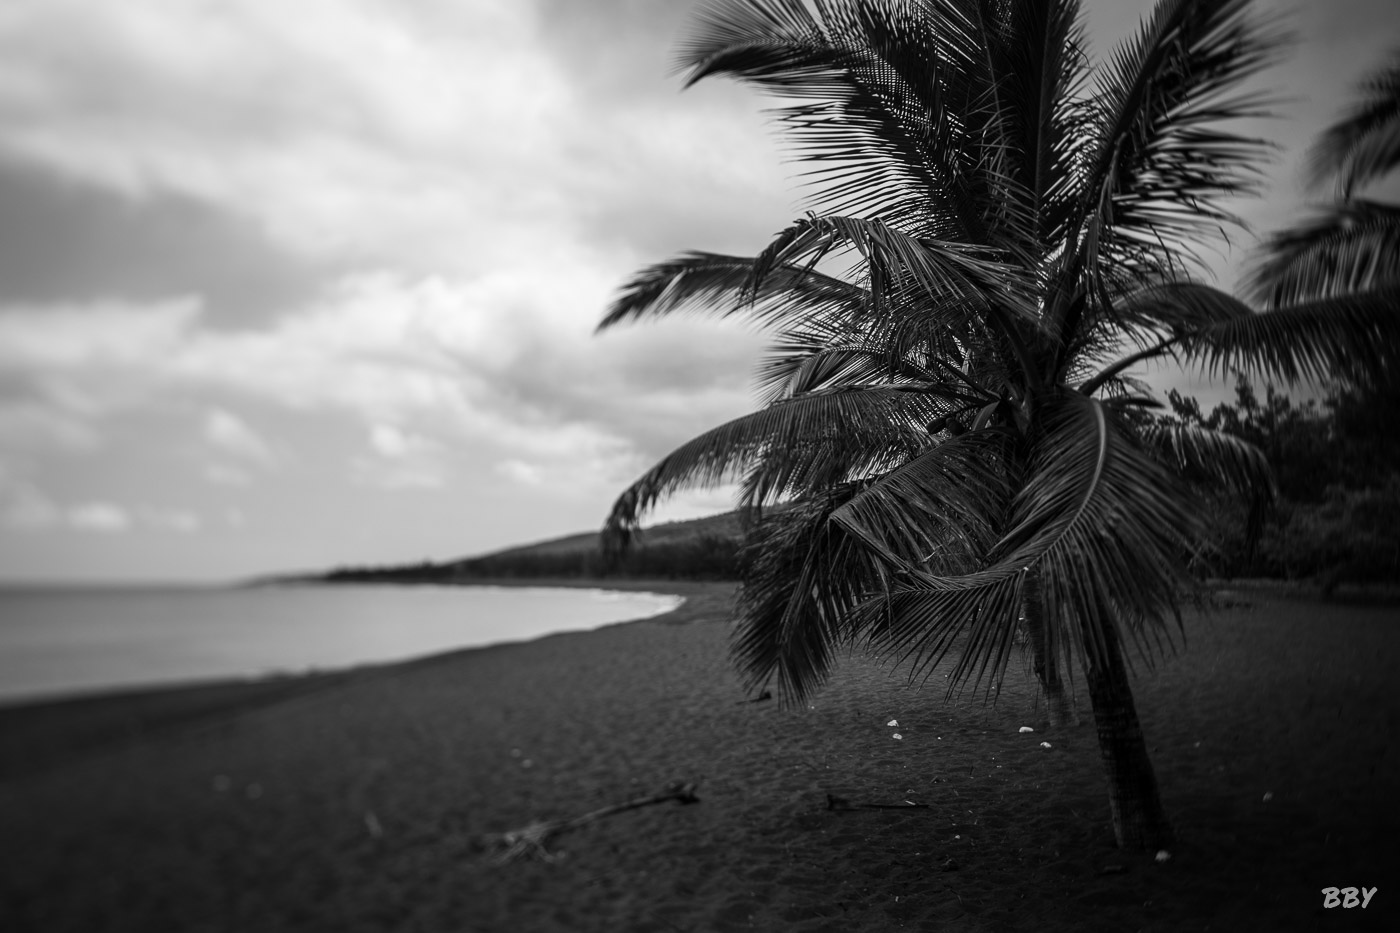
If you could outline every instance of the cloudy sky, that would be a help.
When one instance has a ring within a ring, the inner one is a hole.
[[[681,92],[669,64],[694,0],[42,0],[0,0],[0,580],[225,580],[264,572],[449,558],[599,525],[614,495],[656,458],[696,432],[752,407],[748,375],[760,338],[737,327],[682,320],[591,336],[612,293],[634,269],[687,248],[752,254],[801,210],[800,192],[752,93],[723,82]],[[1289,3],[1299,47],[1264,83],[1289,99],[1264,131],[1283,145],[1270,198],[1244,209],[1259,230],[1274,228],[1298,209],[1298,152],[1347,97],[1348,87],[1400,37],[1391,0]],[[1107,0],[1087,4],[1096,53],[1132,30],[1148,3]],[[686,518],[727,508],[723,492],[680,497],[665,515]],[[1248,238],[1216,263],[1227,285]]]

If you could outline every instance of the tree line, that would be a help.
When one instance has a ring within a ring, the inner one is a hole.
[[[452,584],[491,579],[630,579],[728,581],[739,579],[740,539],[719,534],[701,534],[692,537],[640,545],[615,558],[607,555],[598,547],[550,551],[520,550],[442,563],[425,562],[405,566],[337,568],[324,577],[329,582],[412,583]]]
[[[1205,414],[1197,401],[1174,391],[1168,394],[1172,413],[1160,419],[1167,424],[1193,425],[1238,437],[1265,451],[1273,471],[1279,496],[1253,523],[1249,504],[1210,487],[1203,476],[1195,476],[1204,514],[1209,516],[1208,540],[1199,560],[1203,573],[1218,577],[1260,577],[1317,582],[1327,594],[1344,583],[1400,583],[1400,433],[1394,429],[1394,415],[1400,402],[1400,387],[1392,385],[1369,388],[1334,383],[1323,396],[1298,402],[1267,384],[1262,399],[1248,379],[1238,379],[1233,403],[1221,403]]]

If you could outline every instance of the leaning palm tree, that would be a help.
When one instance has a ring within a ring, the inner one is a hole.
[[[772,331],[772,351],[759,368],[765,407],[695,438],[658,462],[617,499],[604,540],[621,548],[656,501],[682,487],[740,481],[740,506],[763,514],[751,533],[732,651],[752,685],[775,680],[784,699],[797,701],[820,684],[842,648],[862,644],[906,662],[915,678],[948,663],[949,684],[998,689],[1024,629],[1043,680],[1061,665],[1082,670],[1096,723],[1119,845],[1157,848],[1171,838],[1129,686],[1130,645],[1146,660],[1171,643],[1202,522],[1181,470],[1204,471],[1245,491],[1268,486],[1267,465],[1252,446],[1200,429],[1139,430],[1145,397],[1129,374],[1138,363],[1166,358],[1210,370],[1253,369],[1284,381],[1315,376],[1345,358],[1364,363],[1400,337],[1393,315],[1371,296],[1262,314],[1190,278],[1197,244],[1231,219],[1222,202],[1251,188],[1262,145],[1221,124],[1256,108],[1236,88],[1270,59],[1278,43],[1248,20],[1245,0],[1163,0],[1137,34],[1096,70],[1087,62],[1076,1],[719,0],[706,6],[680,56],[691,81],[726,74],[793,101],[777,117],[811,171],[812,209],[752,258],[692,252],[645,269],[627,284],[600,327],[690,309],[749,316]]]

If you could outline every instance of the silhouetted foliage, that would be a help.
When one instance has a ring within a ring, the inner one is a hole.
[[[1267,384],[1262,404],[1250,382],[1242,378],[1237,381],[1235,405],[1219,404],[1207,415],[1202,414],[1199,404],[1194,398],[1185,398],[1175,390],[1169,391],[1169,402],[1174,413],[1166,422],[1198,426],[1227,433],[1245,440],[1264,451],[1274,471],[1280,494],[1286,498],[1301,501],[1320,501],[1327,484],[1331,468],[1327,434],[1330,427],[1314,399],[1295,405],[1290,398]]]
[[[1335,384],[1323,399],[1297,403],[1268,385],[1262,402],[1248,381],[1239,379],[1234,404],[1221,404],[1205,415],[1196,401],[1173,391],[1168,397],[1173,411],[1162,423],[1204,426],[1248,440],[1267,453],[1282,495],[1264,522],[1256,545],[1248,541],[1246,508],[1232,498],[1199,487],[1211,527],[1211,551],[1205,556],[1209,571],[1219,576],[1317,579],[1328,592],[1343,582],[1400,582],[1400,434],[1393,429],[1393,415],[1400,393],[1394,385],[1370,388]]]

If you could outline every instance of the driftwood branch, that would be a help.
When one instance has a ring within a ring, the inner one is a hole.
[[[869,803],[853,804],[843,798],[827,793],[827,811],[877,810],[901,810],[930,808],[928,804],[920,804],[906,801],[896,804],[873,804]]]
[[[560,855],[549,852],[546,846],[551,839],[565,832],[612,815],[646,806],[673,801],[683,804],[697,803],[696,784],[675,782],[658,794],[633,799],[620,804],[601,808],[571,819],[555,821],[535,821],[519,829],[485,837],[488,848],[500,850],[494,860],[501,864],[528,858],[555,861]]]

